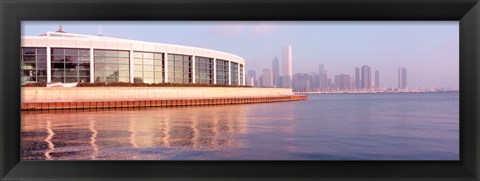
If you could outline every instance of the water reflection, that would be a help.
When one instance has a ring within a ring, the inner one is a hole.
[[[245,142],[237,136],[246,133],[245,107],[232,105],[235,108],[223,106],[186,107],[168,108],[107,109],[99,111],[91,110],[55,110],[36,112],[22,112],[22,150],[23,158],[27,160],[38,159],[54,160],[59,159],[75,160],[118,159],[169,159],[169,156],[175,157],[175,153],[189,151],[205,151],[242,148]],[[201,116],[207,110],[209,114]],[[42,152],[42,156],[33,153]],[[43,143],[38,140],[43,137]]]

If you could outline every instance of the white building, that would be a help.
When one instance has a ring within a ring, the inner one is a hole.
[[[22,83],[31,82],[60,82],[64,83],[77,82],[125,82],[164,83],[190,83],[236,85],[245,85],[245,60],[239,56],[224,52],[202,48],[131,40],[99,36],[83,35],[60,32],[49,32],[39,36],[22,36],[21,41]]]

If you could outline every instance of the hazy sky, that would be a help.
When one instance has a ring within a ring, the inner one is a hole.
[[[257,70],[257,76],[261,74],[261,69],[270,68],[274,57],[278,57],[281,67],[282,57],[281,50],[284,45],[292,45],[293,67],[293,73],[305,73],[318,72],[319,63],[324,65],[329,77],[342,73],[354,75],[355,66],[370,65],[373,70],[380,70],[380,87],[397,87],[397,68],[406,66],[408,73],[408,87],[431,88],[442,88],[446,87],[458,89],[459,85],[459,26],[458,21],[359,21],[310,21],[306,22],[264,21],[249,22],[245,21],[160,21],[112,22],[92,21],[88,22],[72,21],[23,21],[22,26],[22,35],[39,35],[49,31],[55,31],[61,22],[64,31],[71,33],[96,35],[100,26],[104,36],[152,42],[175,44],[212,49],[231,53],[243,57],[246,61],[246,70]]]

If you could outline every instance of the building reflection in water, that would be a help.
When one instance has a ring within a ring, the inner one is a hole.
[[[51,121],[47,121],[46,129],[48,134],[45,140],[45,141],[48,145],[48,149],[46,150],[44,155],[47,160],[51,160],[52,159],[51,155],[50,155],[53,150],[55,147],[52,141],[52,139],[55,134],[53,131]]]
[[[152,108],[89,110],[59,110],[28,112],[22,112],[22,155],[24,160],[54,159],[75,160],[89,160],[104,159],[108,160],[123,159],[175,159],[173,155],[177,150],[202,151],[207,151],[227,149],[238,149],[244,147],[244,142],[240,136],[246,133],[246,129],[245,105],[232,105],[230,106],[209,106],[162,108]]]

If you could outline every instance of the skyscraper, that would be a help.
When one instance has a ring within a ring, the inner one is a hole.
[[[273,87],[273,71],[269,69],[263,69],[262,78],[262,87]]]
[[[367,65],[365,65],[361,67],[361,81],[360,79],[361,85],[361,89],[363,89],[368,90],[372,88],[371,70],[371,67]]]
[[[407,69],[404,67],[402,67],[398,69],[398,88],[401,89],[406,89],[407,87]]]
[[[361,89],[360,74],[360,69],[359,67],[355,67],[355,88],[358,89],[356,90]]]
[[[278,79],[279,75],[279,62],[277,58],[278,57],[275,57],[272,63],[273,79],[273,86],[275,87],[279,87],[279,77]]]
[[[324,65],[325,64],[319,64],[319,74],[321,74],[325,72]]]
[[[283,47],[282,63],[282,67],[283,71],[282,70],[283,87],[286,88],[292,88],[292,47],[289,45]]]
[[[327,72],[324,67],[324,64],[319,64],[319,87],[322,91],[323,90],[327,89],[328,78],[326,72],[327,74]]]
[[[380,89],[380,80],[379,75],[380,77],[379,72],[379,70],[375,70],[375,87],[376,89]]]
[[[334,78],[335,89],[340,90],[348,90],[350,89],[351,81],[350,75],[348,75],[341,73],[343,74],[337,75],[335,75]]]
[[[256,74],[255,70],[248,70],[247,76],[250,78],[253,78],[253,84],[250,86],[258,86],[257,80],[256,78]]]
[[[310,78],[309,80],[309,75],[305,73],[296,73],[294,77],[292,87],[294,91],[300,92],[304,92],[308,91],[310,87],[310,82],[309,84]]]

